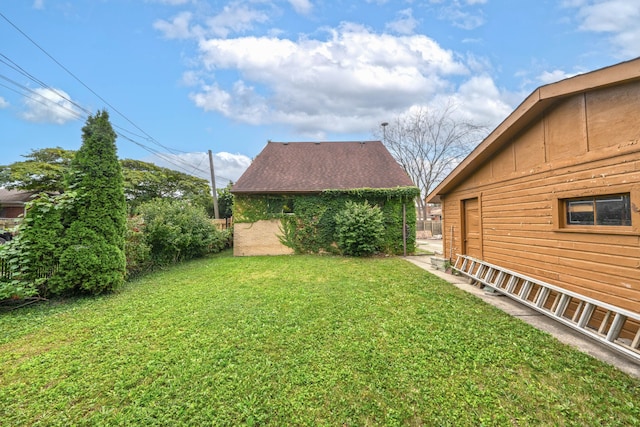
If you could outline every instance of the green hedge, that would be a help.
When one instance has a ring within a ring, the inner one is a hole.
[[[367,202],[372,205],[377,205],[382,211],[384,218],[384,231],[382,235],[381,252],[389,254],[403,254],[403,226],[403,204],[406,208],[407,240],[407,250],[410,254],[415,251],[415,232],[416,214],[414,206],[414,198],[420,195],[418,187],[399,187],[391,189],[376,189],[330,190],[312,194],[280,195],[257,195],[235,194],[234,223],[252,223],[259,220],[274,219],[282,219],[282,232],[281,241],[297,253],[339,253],[336,243],[336,227],[335,218],[337,214],[345,209],[347,201],[359,203]]]

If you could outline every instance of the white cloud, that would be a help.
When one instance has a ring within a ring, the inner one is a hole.
[[[198,27],[192,29],[190,26],[192,17],[192,13],[186,11],[180,13],[173,17],[171,21],[157,20],[153,25],[154,28],[162,32],[167,39],[183,39],[190,38],[199,33]]]
[[[162,158],[156,156],[152,156],[144,160],[160,166],[164,167],[193,175],[210,181],[210,174],[208,153],[200,152],[186,153],[176,155],[170,154],[163,154]],[[244,155],[225,152],[213,153],[214,170],[216,178],[216,187],[221,188],[227,185],[229,181],[236,182],[248,167],[251,163],[251,159]]]
[[[551,71],[545,71],[540,74],[536,79],[543,85],[552,83],[581,74],[579,73],[568,73],[562,70],[555,70]]]
[[[640,28],[637,24],[640,20],[640,0],[598,0],[589,2],[581,1],[573,1],[564,3],[565,7],[578,9],[577,15],[580,22],[579,29],[586,32],[605,33],[610,33],[609,41],[619,56],[629,58],[640,56]]]
[[[640,14],[640,2],[632,0],[606,0],[580,6],[579,15],[582,21],[580,28],[587,31],[604,32],[620,32],[631,27],[636,25]]]
[[[244,173],[251,163],[251,159],[245,155],[239,154],[234,154],[226,152],[213,153],[216,176],[217,175],[229,179],[236,182],[240,176]]]
[[[467,81],[461,84],[456,93],[450,96],[453,102],[457,107],[457,113],[465,118],[478,124],[485,125],[492,129],[505,119],[513,110],[513,106],[507,102],[508,94],[502,93],[495,84],[493,80],[490,76],[483,74],[484,75],[473,76]],[[440,102],[445,102],[445,99],[440,99]]]
[[[32,7],[35,9],[40,10],[44,9],[45,5],[44,4],[44,0],[34,0]]]
[[[291,5],[297,13],[305,15],[310,13],[313,7],[310,1],[308,0],[288,0]]]
[[[440,17],[451,22],[455,26],[467,30],[471,30],[484,25],[485,19],[482,10],[476,9],[470,11],[465,9],[463,5],[461,5],[459,1],[452,1],[451,3],[443,7],[440,11]],[[482,1],[475,1],[471,0],[466,2],[469,6],[473,6],[477,4],[482,4],[486,2]]]
[[[239,4],[233,3],[224,7],[222,12],[208,19],[207,22],[209,34],[221,37],[226,37],[232,33],[243,33],[253,29],[256,23],[263,23],[269,20],[268,14],[259,10],[251,8],[243,4]]]
[[[398,17],[393,21],[386,24],[386,28],[391,31],[400,34],[404,34],[406,35],[413,34],[418,24],[418,22],[413,16],[411,7],[400,11],[397,13]]]
[[[0,96],[0,109],[6,108],[9,107],[10,103],[4,99],[4,98]]]
[[[426,100],[451,87],[448,78],[468,74],[467,67],[455,58],[453,53],[440,47],[434,40],[422,35],[396,37],[386,34],[376,34],[361,26],[353,24],[344,24],[338,28],[327,30],[327,40],[303,38],[296,41],[264,37],[245,37],[233,39],[210,39],[200,41],[201,62],[203,69],[213,74],[213,79],[191,94],[192,100],[202,109],[216,112],[241,122],[255,124],[284,124],[292,126],[299,132],[314,134],[330,129],[345,132],[362,130],[368,120],[376,120],[382,112],[400,111],[417,100]],[[215,78],[216,74],[224,71],[236,72],[239,77],[231,83]]]
[[[164,36],[169,39],[185,39],[192,38],[199,39],[205,37],[227,37],[232,34],[240,33],[241,34],[253,30],[257,24],[261,24],[269,21],[269,15],[266,10],[262,10],[237,2],[233,2],[224,6],[220,12],[204,19],[202,24],[195,23],[195,15],[187,10],[179,13],[169,20],[158,20],[154,22],[153,27],[163,33]],[[268,10],[271,6],[265,4]]]
[[[69,121],[81,119],[82,115],[73,104],[69,95],[65,92],[59,89],[38,88],[33,90],[36,95],[30,98],[25,98],[24,102],[26,109],[21,115],[24,119],[31,122],[44,123],[64,124]]]
[[[203,83],[201,78],[199,72],[192,70],[188,70],[183,73],[181,80],[181,84],[182,84],[186,86],[195,86],[199,84]]]

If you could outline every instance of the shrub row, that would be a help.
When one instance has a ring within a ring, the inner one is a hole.
[[[126,271],[129,278],[159,267],[221,251],[230,244],[230,230],[220,231],[212,223],[202,207],[193,205],[186,201],[156,200],[141,205],[136,215],[128,218],[125,243]],[[74,293],[65,286],[65,275],[61,270],[61,258],[66,252],[61,251],[62,244],[60,223],[65,203],[69,203],[69,196],[59,199],[43,195],[28,205],[27,214],[19,227],[16,238],[0,247],[0,256],[7,266],[8,274],[0,278],[0,300],[33,297],[44,297]],[[93,283],[91,278],[96,277],[93,270],[101,265],[104,256],[109,256],[108,252],[98,250],[85,250],[84,246],[92,243],[91,239],[76,246],[77,251],[75,263],[87,280],[78,291],[82,293],[103,293],[102,283]]]
[[[231,239],[231,230],[219,231],[208,217],[204,209],[184,201],[168,200],[164,199],[145,203],[138,208],[138,214],[129,218],[125,250],[127,261],[127,274],[131,277],[152,269],[218,252],[230,245]]]

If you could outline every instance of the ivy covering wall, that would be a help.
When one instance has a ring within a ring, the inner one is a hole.
[[[403,254],[403,205],[406,205],[407,245],[407,252],[411,253],[415,251],[415,236],[416,214],[414,204],[415,197],[419,196],[419,189],[415,187],[399,187],[391,189],[376,189],[330,190],[312,194],[279,195],[235,194],[234,223],[248,223],[270,219],[281,219],[282,243],[291,248],[297,253],[319,253],[324,252],[337,253],[335,230],[336,232],[335,216],[344,209],[346,202],[350,200],[359,203],[366,201],[370,204],[379,206],[383,212],[385,228],[381,250],[388,254]]]

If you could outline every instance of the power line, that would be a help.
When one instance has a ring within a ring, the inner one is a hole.
[[[79,112],[61,104],[59,104],[37,92],[21,84],[6,76],[0,74],[0,78],[8,82],[21,89],[21,91],[1,83],[0,86],[4,87],[18,94],[34,101],[48,107],[52,104],[57,108],[63,109],[67,111],[77,119],[86,119],[91,112],[63,95],[51,87],[42,82],[41,86],[52,91],[57,95],[83,110],[87,114],[83,115]],[[113,123],[112,126],[121,131],[116,131],[117,135],[126,140],[131,142],[140,147],[153,154],[162,160],[187,173],[193,175],[197,171],[204,175],[208,172],[200,167],[202,163],[203,159],[196,166],[178,157],[171,158],[160,152],[145,145],[126,135],[125,132],[141,139],[141,136]],[[231,182],[233,180],[220,176],[215,177]],[[41,81],[34,77],[34,80]],[[177,154],[172,155],[177,156]]]
[[[23,31],[3,14],[0,11],[0,16],[35,46],[55,63],[94,95],[108,106],[115,112],[136,128],[138,130],[144,134],[149,141],[175,154],[178,152],[186,153],[183,151],[174,149],[161,144],[121,112],[114,106],[92,89],[78,77],[50,54],[34,40]]]
[[[77,111],[70,108],[62,104],[55,103],[54,101],[31,89],[18,83],[7,77],[3,75],[0,75],[0,79],[3,79],[24,90],[26,92],[21,92],[6,85],[0,83],[0,85],[21,95],[32,100],[48,107],[52,104],[57,108],[66,110],[70,113],[77,119],[87,118],[81,114]],[[55,94],[59,96],[63,99],[68,100],[67,98],[54,91]],[[72,104],[77,106],[82,109],[78,104],[72,102]],[[30,94],[35,96],[28,95]]]
[[[165,154],[160,152],[137,141],[121,133],[116,132],[119,136],[137,145],[143,149],[156,156],[162,160],[182,170],[188,174],[193,175],[193,170],[190,174],[185,168],[185,167],[173,161],[176,160],[191,167],[192,165],[178,158],[173,158],[169,157]],[[217,175],[215,175],[216,179],[221,179],[232,183],[232,180],[228,178]],[[209,172],[199,168],[196,168],[196,170],[204,174]]]
[[[151,153],[170,164],[184,171],[193,175],[195,171],[199,172],[206,175],[208,172],[200,168],[201,162],[195,166],[178,157],[174,157],[173,160],[162,153],[147,146],[122,133],[125,132],[135,136],[149,141],[168,151],[175,156],[179,153],[187,153],[187,152],[171,148],[162,144],[146,132],[90,87],[66,67],[4,15],[0,11],[0,16],[55,63],[95,96],[103,102],[119,115],[144,135],[139,135],[135,133],[116,125],[113,126],[123,131],[121,132],[115,132],[124,139],[129,141]],[[59,91],[48,85],[41,80],[34,76],[5,55],[0,53],[0,56],[5,59],[0,58],[0,62],[38,84],[44,88],[50,90],[63,99],[67,101],[89,115],[90,111],[74,101],[63,95]],[[39,97],[36,99],[29,95],[20,92],[5,85],[1,85],[19,94],[31,99],[44,105],[53,104],[58,108],[62,108],[72,113],[77,119],[84,118],[80,113],[60,104],[56,103],[31,89],[12,80],[5,76],[0,75],[0,77],[6,80],[25,91]],[[221,179],[232,182],[231,179],[216,175],[215,177]],[[191,168],[190,172],[185,168]],[[176,162],[182,163],[182,166],[177,163]]]
[[[83,111],[87,114],[91,114],[91,111],[79,104],[75,101],[64,95],[58,90],[48,85],[44,82],[27,71],[19,65],[4,54],[0,53],[0,61],[12,69],[36,83],[42,87],[51,91],[57,95],[75,106]],[[13,82],[15,84],[24,88],[25,87],[17,83]],[[26,88],[27,91],[34,92],[30,89]]]

